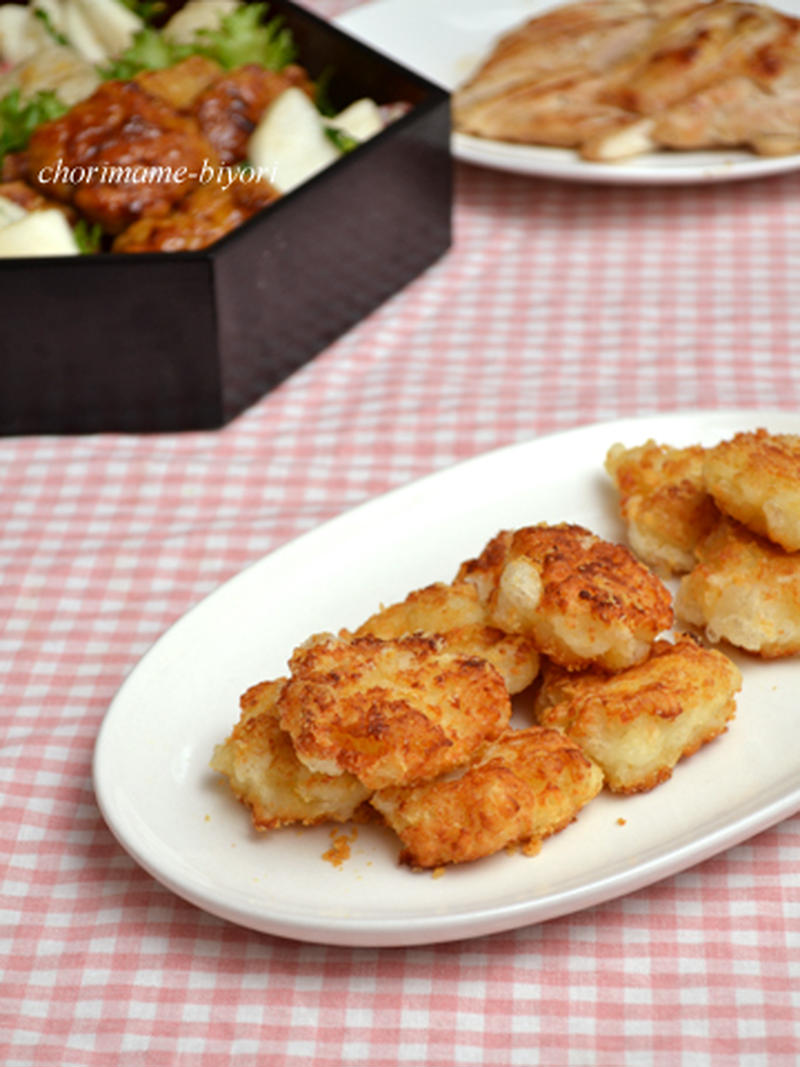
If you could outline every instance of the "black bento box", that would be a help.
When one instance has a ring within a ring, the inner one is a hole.
[[[0,434],[176,431],[219,427],[247,408],[439,258],[450,246],[452,189],[449,94],[287,0],[269,0],[269,15],[280,15],[294,35],[300,62],[315,76],[330,73],[329,94],[337,109],[365,95],[380,103],[407,102],[411,109],[387,128],[208,249],[194,252],[0,259]]]

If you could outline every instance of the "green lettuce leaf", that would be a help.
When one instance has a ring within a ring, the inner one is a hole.
[[[191,45],[172,43],[156,28],[146,27],[136,33],[130,46],[114,61],[99,71],[104,79],[129,80],[142,70],[159,70],[171,66],[195,52]]]
[[[53,91],[41,91],[26,100],[22,100],[19,88],[14,88],[0,99],[0,168],[7,154],[21,151],[25,149],[35,129],[44,122],[61,117],[68,109]]]
[[[264,3],[244,4],[222,18],[218,30],[199,29],[192,43],[177,43],[169,41],[158,28],[148,27],[138,32],[129,48],[115,61],[101,71],[102,77],[126,80],[143,70],[155,70],[169,67],[191,55],[198,54],[214,60],[228,71],[252,62],[273,70],[280,70],[294,59],[296,53],[292,36],[279,17],[266,20],[268,5]]]
[[[84,255],[97,253],[101,250],[103,234],[102,226],[98,223],[91,223],[84,219],[79,219],[73,227],[73,233],[80,252]]]
[[[219,30],[199,30],[196,36],[196,50],[217,61],[227,70],[253,63],[274,70],[280,70],[295,58],[295,46],[290,32],[279,17],[266,20],[268,5],[264,3],[244,4],[222,18]]]

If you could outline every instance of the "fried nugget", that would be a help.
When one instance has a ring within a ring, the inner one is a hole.
[[[501,673],[510,694],[521,692],[532,683],[538,672],[539,656],[532,639],[523,635],[511,635],[488,625],[487,610],[474,585],[467,583],[435,583],[410,593],[404,601],[386,607],[372,616],[355,631],[355,637],[372,635],[385,640],[415,634],[440,635],[447,650],[487,660]]]
[[[534,726],[523,730],[511,730],[483,749],[478,759],[457,778],[441,780],[407,788],[390,788],[377,792],[370,801],[403,842],[400,861],[416,868],[429,868],[474,860],[513,845],[521,845],[526,853],[535,854],[543,839],[566,827],[603,786],[602,772],[575,745],[557,731]]]
[[[620,794],[647,791],[669,778],[676,764],[725,730],[735,711],[735,695],[741,686],[741,673],[723,653],[703,648],[691,635],[677,634],[675,641],[657,640],[647,660],[611,677],[595,670],[573,675],[559,667],[546,666],[534,708],[539,724],[561,730],[602,768],[609,790]]]
[[[247,690],[240,700],[241,716],[227,740],[215,748],[210,767],[227,777],[234,796],[250,809],[253,825],[260,830],[272,829],[294,823],[311,825],[326,821],[345,822],[357,816],[371,792],[350,774],[325,775],[311,772],[297,759],[289,736],[278,724],[278,703],[286,678],[258,684]]]
[[[707,451],[703,469],[707,487],[720,509],[752,530],[791,552],[800,550],[800,436],[785,434],[770,434],[762,428],[752,432],[740,433]]]
[[[504,631],[531,635],[540,651],[567,668],[578,669],[595,664],[609,670],[620,670],[644,659],[657,635],[672,624],[671,596],[664,584],[630,553],[627,548],[604,540],[579,525],[564,523],[555,525],[541,524],[516,530],[509,538],[495,539],[479,559],[461,566],[467,580],[475,573],[485,589],[490,587],[489,575],[495,577],[488,601],[490,622]],[[505,546],[504,559],[497,558]]]
[[[688,573],[695,561],[694,550],[697,543],[712,527],[717,517],[717,510],[706,488],[703,467],[706,450],[700,445],[678,448],[660,444],[651,439],[642,446],[627,448],[620,443],[614,444],[607,453],[605,467],[618,489],[620,514],[626,525],[628,542],[639,559],[664,575]]]
[[[478,557],[466,561],[461,564],[455,582],[472,584],[478,592],[480,598],[484,603],[488,602],[498,583],[501,571],[507,560],[508,554],[514,534],[513,530],[502,530],[488,542]]]
[[[485,660],[445,651],[440,638],[416,636],[386,641],[370,636],[347,640],[323,636],[296,650],[290,660],[291,676],[280,696],[280,724],[291,736],[298,758],[311,770],[322,774],[353,773],[369,790],[415,783],[464,765],[483,742],[497,737],[510,721],[510,698],[500,673]]]
[[[723,518],[697,548],[698,563],[689,574],[682,578],[675,600],[676,615],[685,623],[703,630],[708,640],[714,643],[724,640],[735,646],[765,658],[785,657],[800,652],[800,553],[790,553],[731,519]]]

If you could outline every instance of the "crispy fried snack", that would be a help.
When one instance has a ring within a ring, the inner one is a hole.
[[[408,788],[389,788],[376,793],[370,801],[404,843],[399,861],[417,868],[428,868],[478,859],[512,845],[521,845],[528,854],[537,852],[543,839],[566,827],[602,787],[602,773],[576,746],[558,732],[534,726],[524,730],[510,730],[482,750],[480,756],[460,777],[427,783]]]
[[[620,513],[626,524],[629,544],[638,558],[664,575],[687,573],[695,563],[694,547],[711,529],[718,517],[717,509],[706,488],[703,472],[705,450],[701,445],[679,448],[658,444],[650,438],[643,446],[628,448],[619,443],[613,445],[606,454],[605,467],[618,489]]]
[[[703,629],[709,641],[716,643],[722,640],[764,658],[784,657],[800,652],[800,553],[789,553],[731,519],[723,518],[697,549],[698,563],[690,573],[682,578],[675,601],[676,613],[686,624]]]
[[[468,583],[435,583],[409,594],[405,600],[385,608],[373,615],[354,632],[356,637],[371,635],[385,640],[415,634],[440,635],[447,650],[487,660],[501,673],[510,694],[521,692],[533,682],[539,669],[539,655],[532,640],[527,636],[507,634],[488,624],[486,605],[481,601],[475,586]]]
[[[507,560],[514,534],[513,530],[502,530],[487,543],[478,557],[465,561],[460,565],[456,579],[456,583],[469,583],[475,587],[482,602],[488,604],[498,584],[501,572]]]
[[[753,432],[739,433],[707,451],[703,470],[707,487],[720,509],[752,530],[791,552],[800,550],[800,436],[785,434],[770,434],[763,428]]]
[[[722,653],[703,648],[688,634],[678,634],[674,643],[664,640],[657,641],[648,660],[611,677],[595,670],[571,675],[560,668],[547,666],[535,705],[536,720],[542,725],[560,729],[602,768],[608,787],[617,794],[647,791],[669,778],[676,764],[725,730],[735,711],[735,695],[742,683],[739,669]]]
[[[541,524],[498,535],[477,559],[464,563],[458,577],[476,581],[482,590],[491,588],[488,601],[490,622],[509,633],[531,634],[541,652],[568,668],[577,670],[594,664],[608,670],[621,670],[645,658],[654,639],[672,623],[671,595],[661,581],[636,560],[627,548],[605,541],[579,525],[564,523],[555,525]]]
[[[215,748],[211,767],[227,777],[234,795],[250,809],[253,825],[261,831],[295,823],[310,825],[326,821],[345,822],[358,817],[360,808],[369,797],[369,790],[350,774],[326,775],[311,772],[297,759],[289,736],[278,724],[278,703],[286,678],[254,685],[240,698],[241,716],[228,739]]]
[[[291,736],[298,758],[312,771],[325,774],[353,773],[369,790],[416,783],[466,764],[484,741],[496,739],[510,721],[510,698],[500,673],[485,660],[445,651],[440,638],[416,636],[386,641],[368,635],[348,641],[324,635],[295,651],[290,662],[291,676],[280,696],[280,724]]]

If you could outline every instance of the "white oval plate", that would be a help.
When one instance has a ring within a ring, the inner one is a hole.
[[[439,878],[398,867],[396,838],[379,826],[360,827],[349,858],[337,868],[321,857],[331,843],[328,827],[255,834],[248,815],[208,766],[214,745],[226,737],[238,714],[238,696],[250,683],[284,674],[290,651],[313,632],[356,626],[378,606],[437,579],[450,580],[461,561],[474,555],[499,528],[543,521],[576,521],[609,538],[622,538],[614,494],[601,466],[607,447],[619,440],[633,446],[651,437],[668,443],[715,442],[738,430],[764,425],[776,432],[800,432],[800,416],[747,412],[675,415],[598,424],[494,451],[375,499],[282,547],[219,588],[170,629],[134,669],[111,705],[100,730],[94,757],[94,787],[104,818],[124,848],[157,880],[201,908],[245,927],[302,940],[353,946],[388,946],[439,942],[501,931],[553,918],[627,893],[688,867],[756,833],[800,809],[800,753],[785,740],[796,733],[800,666],[797,661],[763,663],[739,658],[745,679],[736,718],[728,733],[677,767],[672,779],[649,794],[621,798],[601,793],[565,831],[546,841],[538,857],[502,854],[448,870]]]
[[[506,0],[494,5],[482,0],[375,0],[348,11],[335,21],[342,29],[451,92],[483,61],[499,35],[556,5],[552,0]],[[684,184],[742,180],[792,171],[800,167],[800,154],[769,158],[738,150],[649,153],[623,163],[605,164],[586,161],[570,150],[512,144],[453,133],[452,150],[458,159],[492,168],[564,180],[618,184]],[[793,15],[800,15],[800,0],[777,0],[774,6]]]

